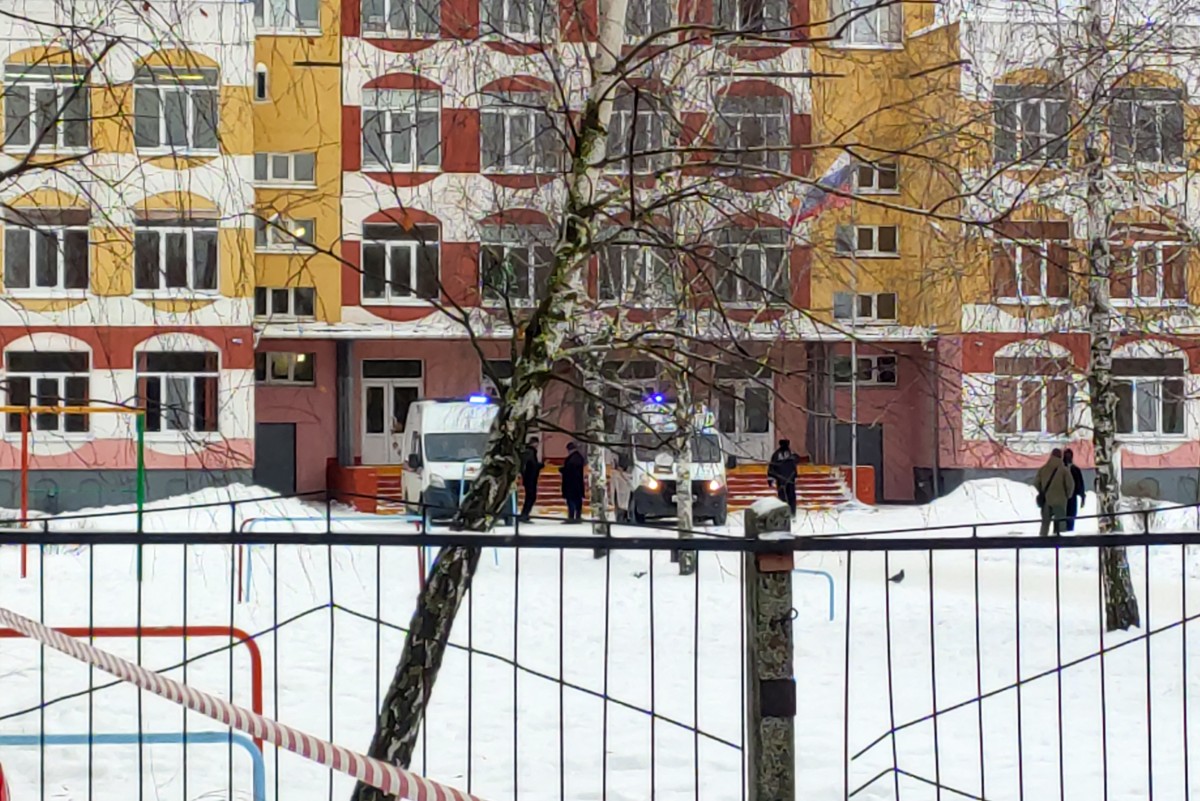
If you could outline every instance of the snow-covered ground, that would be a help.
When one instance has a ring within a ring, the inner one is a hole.
[[[901,731],[894,740],[895,760],[903,772],[985,799],[1059,798],[1060,704],[1063,798],[1090,799],[1112,799],[1148,799],[1184,797],[1184,698],[1200,696],[1200,682],[1185,673],[1183,630],[1178,626],[1106,654],[1103,663],[1094,658],[1011,689],[1002,689],[1066,663],[1097,653],[1101,642],[1095,551],[1016,552],[880,552],[800,554],[796,567],[830,572],[835,582],[836,620],[827,620],[827,587],[821,576],[795,574],[798,798],[839,799],[893,765],[893,741],[885,737],[847,766],[844,760],[898,725],[939,710],[999,689],[980,706],[972,703]],[[591,551],[485,552],[474,588],[451,639],[495,656],[451,650],[442,669],[414,769],[489,799],[740,799],[741,759],[734,745],[742,741],[740,557],[702,554],[698,583],[678,576],[666,553],[614,552],[608,560],[593,560]],[[229,546],[147,547],[140,586],[133,546],[31,553],[29,578],[19,579],[19,548],[0,548],[0,605],[58,626],[232,625],[254,634],[263,657],[264,714],[349,747],[366,750],[381,693],[399,656],[418,583],[416,548],[289,547],[252,549],[252,583],[244,603],[237,603]],[[89,786],[86,746],[30,747],[4,744],[7,735],[139,731],[138,693],[124,684],[89,692],[88,669],[21,639],[0,639],[0,760],[17,801],[34,798],[131,799],[140,772],[146,799],[251,798],[251,760],[225,744],[159,745],[137,746],[95,745]],[[1029,518],[1035,510],[1030,487],[997,480],[975,482],[926,507],[859,508],[801,517],[795,532],[828,534],[951,526],[942,536],[969,536],[971,522]],[[252,694],[249,651],[220,637],[142,639],[140,660],[157,669],[195,660],[167,674],[249,706]],[[1197,612],[1199,564],[1178,548],[1130,549],[1135,585],[1152,629],[1169,625]],[[159,531],[230,530],[230,507],[198,508],[203,503],[262,497],[260,489],[237,487],[151,505],[144,526]],[[267,798],[289,799],[347,798],[351,781],[267,746]],[[238,505],[238,522],[251,517],[311,517],[313,523],[263,521],[256,531],[322,530],[325,510],[277,499]],[[140,714],[145,732],[219,731],[217,724],[152,696],[142,696]],[[939,793],[922,779],[888,774],[854,797],[869,799],[934,799]],[[137,519],[128,508],[121,515],[49,522],[56,529],[132,530]],[[339,531],[395,531],[395,521],[344,514]],[[1156,529],[1196,530],[1195,511],[1159,513]],[[129,658],[138,656],[133,640],[103,638],[97,644]],[[1033,536],[1037,525],[1002,525],[979,533]],[[585,533],[580,527],[537,525],[538,533]],[[690,724],[698,712],[699,738],[664,719]],[[1199,664],[1195,633],[1187,641],[1188,664]],[[1109,647],[1138,636],[1136,632],[1103,638]],[[599,696],[657,712],[659,720]],[[67,697],[38,711],[41,700]],[[1190,742],[1200,737],[1189,715]]]

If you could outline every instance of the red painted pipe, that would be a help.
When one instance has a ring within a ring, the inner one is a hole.
[[[186,636],[205,637],[229,636],[247,646],[251,662],[252,697],[251,708],[256,714],[263,715],[263,673],[261,652],[255,640],[239,627],[219,626],[181,626],[127,627],[112,626],[80,627],[55,627],[56,631],[71,637],[112,637],[119,638],[140,637],[160,638]],[[0,639],[25,637],[22,633],[13,629],[0,627]],[[254,740],[261,752],[263,743],[260,737]]]

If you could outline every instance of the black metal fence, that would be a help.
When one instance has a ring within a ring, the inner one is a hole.
[[[700,552],[698,573],[681,577],[670,556],[679,543],[668,531],[620,527],[603,539],[542,524],[492,535],[420,530],[409,522],[351,517],[315,504],[305,520],[245,521],[273,517],[224,504],[149,512],[142,519],[65,516],[29,528],[0,530],[0,606],[93,639],[94,644],[305,731],[365,752],[381,697],[393,672],[422,575],[442,545],[461,544],[484,549],[475,583],[459,616],[411,768],[487,799],[744,799],[745,641],[741,553],[794,549],[796,679],[797,798],[822,799],[1191,799],[1192,704],[1200,689],[1188,668],[1199,655],[1188,627],[1200,612],[1200,535],[1191,530],[1154,532],[1155,516],[1134,512],[1136,535],[1030,538],[968,527],[760,543],[698,530],[688,547]],[[26,640],[0,632],[0,764],[16,799],[81,798],[348,798],[353,782],[319,765],[224,731],[216,724]],[[1115,634],[1104,632],[1099,547],[1126,544],[1144,628]],[[20,578],[21,544],[26,545],[26,578]]]

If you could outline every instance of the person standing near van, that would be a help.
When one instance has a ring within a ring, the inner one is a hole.
[[[790,440],[782,438],[779,442],[779,447],[772,455],[768,469],[768,483],[774,483],[779,499],[787,504],[794,518],[797,508],[796,489],[798,456],[790,449]]]
[[[1054,448],[1046,462],[1038,471],[1035,478],[1035,487],[1037,491],[1036,501],[1041,510],[1040,536],[1048,536],[1052,521],[1055,534],[1061,533],[1066,515],[1068,501],[1075,493],[1075,486],[1070,469],[1063,461],[1061,449]]]
[[[1064,528],[1067,531],[1073,531],[1078,513],[1082,508],[1086,498],[1087,490],[1080,468],[1074,462],[1072,449],[1067,448],[1063,454],[1063,462],[1069,469],[1074,485],[1074,492],[1068,500],[1066,512],[1066,520]]]
[[[527,444],[522,455],[520,473],[524,490],[524,500],[520,517],[521,522],[529,522],[531,514],[537,499],[540,474],[545,465],[540,459],[538,453],[538,442],[536,438],[531,438]]]
[[[584,474],[585,460],[576,443],[571,441],[567,446],[568,454],[560,470],[562,494],[568,508],[568,523],[577,523],[581,521],[585,484]]]

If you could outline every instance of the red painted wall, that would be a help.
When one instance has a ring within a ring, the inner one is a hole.
[[[255,411],[257,422],[296,423],[297,446],[296,491],[303,492],[325,489],[326,461],[336,455],[336,342],[314,340],[292,341],[264,340],[260,344],[259,351],[297,352],[314,353],[316,360],[316,384],[310,387],[257,384],[255,390]]]

